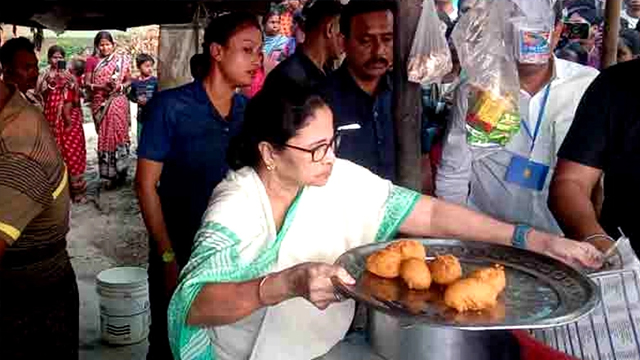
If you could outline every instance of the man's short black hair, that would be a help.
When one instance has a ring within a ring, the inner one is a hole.
[[[341,16],[340,23],[341,31],[346,38],[349,38],[351,34],[351,24],[353,17],[363,14],[382,11],[391,11],[395,15],[397,11],[396,1],[390,0],[350,0],[348,4],[345,6]]]
[[[574,14],[577,14],[588,22],[591,26],[598,25],[602,22],[602,18],[598,15],[597,10],[593,1],[585,0],[576,0],[570,4],[567,10],[567,16],[570,17]]]
[[[631,51],[634,56],[640,55],[640,33],[634,29],[621,29],[619,36],[619,41],[623,43]]]
[[[35,53],[35,45],[28,39],[24,37],[19,37],[8,40],[0,49],[0,63],[4,69],[12,66],[14,58],[19,51],[23,51]]]
[[[309,0],[305,5],[302,11],[301,15],[303,19],[303,28],[305,32],[311,32],[318,29],[326,19],[339,16],[341,14],[343,7],[341,3],[337,0]]]
[[[155,62],[154,58],[150,55],[145,53],[140,53],[142,54],[137,55],[136,60],[136,65],[139,69],[145,62],[151,62],[152,66]]]

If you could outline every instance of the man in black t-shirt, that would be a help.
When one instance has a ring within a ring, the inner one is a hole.
[[[640,199],[640,85],[640,60],[635,60],[606,69],[592,84],[585,94],[577,111],[575,119],[558,154],[559,159],[551,188],[549,205],[567,237],[578,239],[603,239],[609,236],[616,238],[620,235],[619,228],[629,237],[636,252],[640,254],[640,214],[637,210]],[[606,174],[604,181],[604,202],[601,217],[599,220],[590,198],[594,188],[598,185],[602,173]]]
[[[305,37],[304,43],[299,46],[294,54],[282,62],[269,73],[262,88],[268,91],[278,91],[282,89],[291,92],[311,90],[326,78],[326,68],[342,54],[342,48],[339,18],[342,6],[338,0],[317,0],[307,4],[302,12]]]

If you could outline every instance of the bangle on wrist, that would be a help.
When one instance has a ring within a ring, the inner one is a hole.
[[[602,233],[598,233],[589,236],[583,239],[582,241],[585,242],[595,239],[602,238],[608,240],[612,242],[615,242],[615,240],[611,237],[606,234]]]
[[[527,237],[529,233],[534,229],[527,225],[519,224],[515,226],[512,238],[512,246],[522,249],[527,249]]]
[[[259,303],[263,306],[268,306],[271,304],[267,304],[263,299],[263,286],[267,280],[270,276],[270,274],[267,274],[267,275],[263,277],[259,284],[258,289],[258,295]]]

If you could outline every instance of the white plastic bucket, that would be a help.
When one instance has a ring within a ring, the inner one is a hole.
[[[106,342],[117,345],[126,345],[138,343],[146,339],[149,333],[150,318],[149,295],[146,269],[134,267],[119,267],[102,271],[97,276],[97,292],[99,297],[102,339]]]

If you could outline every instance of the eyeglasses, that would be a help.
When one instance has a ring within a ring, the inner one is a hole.
[[[290,148],[309,153],[312,155],[312,162],[319,162],[323,160],[326,156],[330,148],[331,148],[335,151],[340,145],[341,138],[341,134],[336,133],[330,141],[330,142],[326,144],[322,144],[310,149],[303,148],[292,145],[286,144],[283,146]]]

